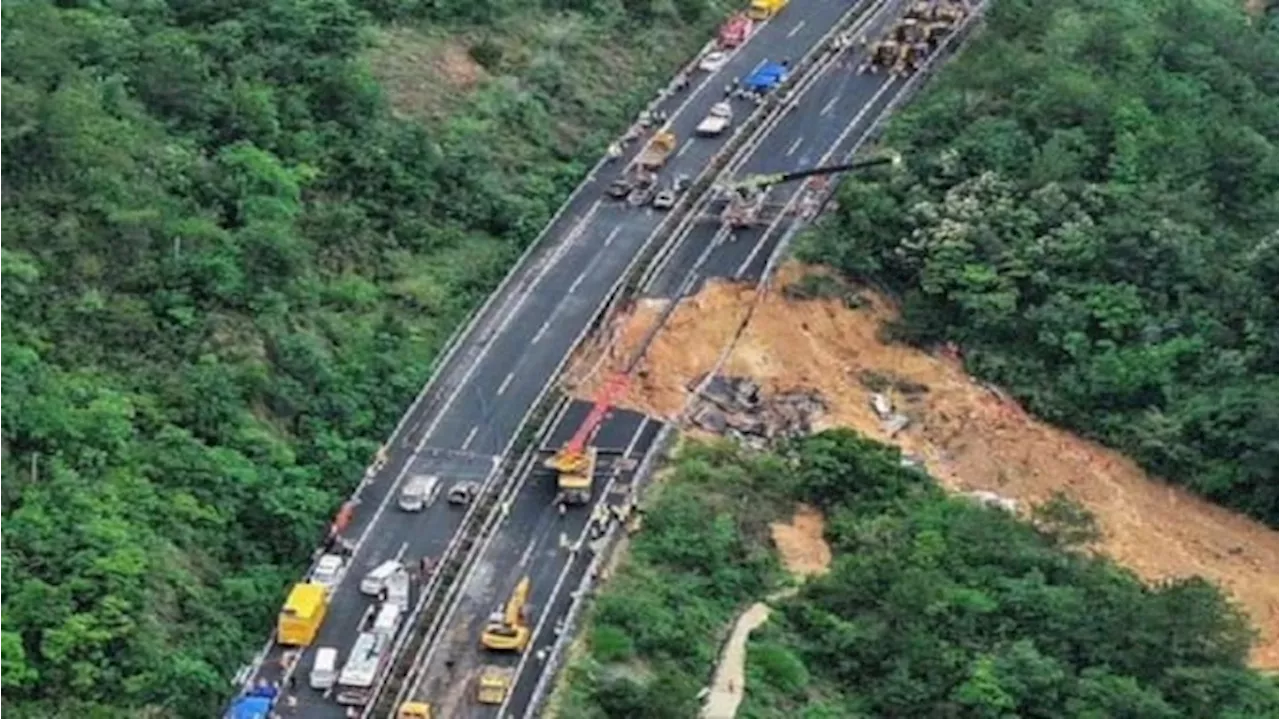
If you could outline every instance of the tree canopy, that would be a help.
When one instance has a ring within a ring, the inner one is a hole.
[[[1274,683],[1244,666],[1252,634],[1243,617],[1214,586],[1196,578],[1148,587],[1129,571],[1075,548],[1090,517],[1055,506],[1042,522],[1030,523],[969,500],[947,497],[922,471],[903,466],[899,452],[842,429],[804,438],[777,455],[750,454],[725,443],[686,446],[647,508],[644,529],[630,541],[627,558],[590,611],[585,633],[589,652],[569,665],[558,714],[570,719],[695,717],[700,689],[709,682],[719,648],[737,614],[785,584],[773,555],[767,523],[787,519],[797,499],[822,508],[834,561],[828,574],[807,581],[796,594],[770,599],[776,611],[748,641],[745,700],[737,715],[746,719],[890,717],[1270,717],[1280,708]]]
[[[1246,17],[1243,3],[1226,0],[1001,0],[992,5],[982,33],[889,125],[884,142],[905,154],[906,172],[845,183],[837,213],[804,247],[801,254],[896,291],[904,311],[896,336],[920,344],[957,342],[971,371],[1009,389],[1035,413],[1126,451],[1150,471],[1277,526],[1277,227],[1276,22],[1274,8],[1263,19]]]
[[[227,679],[267,638],[287,583],[296,579],[330,516],[424,381],[441,344],[534,236],[607,142],[706,37],[718,11],[703,1],[669,3],[328,0],[93,2],[35,1],[3,6],[3,440],[3,702],[13,716],[213,716],[232,691]],[[426,35],[447,37],[484,68],[487,79],[441,116],[420,124],[393,112],[365,57],[382,21]],[[597,62],[604,47],[618,66]]]

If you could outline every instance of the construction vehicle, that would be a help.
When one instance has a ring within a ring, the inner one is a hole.
[[[775,16],[787,6],[789,0],[752,0],[747,12],[747,17],[752,20],[757,21],[764,21],[770,19]]]
[[[328,591],[324,584],[304,582],[295,585],[291,590],[279,614],[277,631],[279,643],[283,645],[305,647],[313,642],[326,615],[328,604]]]
[[[615,401],[626,390],[627,378],[624,372],[613,376],[604,386],[583,423],[565,445],[554,455],[544,462],[544,466],[556,472],[559,493],[556,503],[579,505],[590,501],[597,457],[597,449],[586,445],[608,414]]]
[[[501,651],[523,651],[529,640],[531,632],[525,617],[526,607],[530,590],[530,580],[527,576],[520,580],[502,610],[491,615],[482,633],[481,644],[487,649]]]
[[[735,49],[745,42],[750,35],[754,26],[753,20],[742,13],[737,13],[728,19],[721,27],[718,34],[718,45],[720,49],[725,50]]]
[[[396,719],[431,719],[432,713],[430,704],[424,702],[406,701],[399,708],[396,715]]]
[[[822,176],[888,164],[897,165],[902,161],[899,154],[891,152],[881,156],[845,164],[818,167],[790,172],[753,175],[720,188],[729,198],[729,202],[720,218],[723,223],[734,229],[746,228],[759,223],[768,190],[775,185],[815,176]]]
[[[667,130],[663,130],[656,133],[636,159],[636,165],[645,171],[656,171],[663,166],[677,145],[677,137],[675,133]]]
[[[513,668],[489,665],[484,667],[483,671],[477,682],[477,699],[479,703],[492,705],[501,704],[505,699],[515,673]]]
[[[946,36],[955,30],[970,12],[968,6],[961,0],[939,0],[935,2],[922,0],[911,5],[903,16],[882,39],[872,45],[867,58],[858,68],[859,73],[875,73],[882,69],[899,76],[910,74],[918,70],[924,60],[941,45]]]
[[[721,101],[712,106],[708,114],[700,123],[695,130],[698,135],[706,137],[719,135],[732,123],[733,115],[731,103],[727,101]]]
[[[268,719],[272,714],[272,709],[279,695],[279,689],[270,685],[262,684],[249,689],[241,696],[234,700],[225,715],[225,719]]]

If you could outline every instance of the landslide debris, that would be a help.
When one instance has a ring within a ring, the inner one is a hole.
[[[757,297],[756,288],[717,280],[681,303],[654,342],[619,405],[683,423],[696,433],[716,432],[721,420],[706,418],[707,407],[723,416],[724,430],[755,444],[784,433],[846,426],[901,448],[907,461],[923,465],[949,489],[1010,509],[1042,504],[1061,492],[1095,514],[1101,536],[1095,547],[1151,582],[1198,574],[1220,584],[1249,614],[1261,636],[1251,658],[1257,668],[1277,668],[1277,532],[1144,473],[1133,462],[1116,452],[1031,418],[998,389],[969,378],[956,358],[882,341],[881,328],[896,315],[893,304],[872,291],[801,293],[780,291],[821,270],[794,264],[784,267],[773,283],[774,290]],[[571,375],[574,391],[585,398],[632,353],[666,303],[646,299],[630,306],[602,336],[602,344],[578,357]],[[789,405],[804,396],[804,418],[788,419]],[[696,392],[701,384],[714,388],[711,398]]]

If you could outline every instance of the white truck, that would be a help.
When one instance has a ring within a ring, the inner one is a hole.
[[[701,136],[715,136],[720,134],[731,124],[733,115],[731,104],[727,101],[722,101],[714,104],[709,113],[696,128],[697,134]]]
[[[337,678],[338,689],[336,698],[339,704],[362,706],[370,699],[375,682],[390,652],[390,647],[399,628],[403,614],[400,605],[396,600],[390,598],[376,608],[372,626],[358,635],[347,660]]]

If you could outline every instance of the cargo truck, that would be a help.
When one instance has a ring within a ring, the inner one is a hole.
[[[666,131],[657,132],[642,151],[635,163],[641,168],[648,171],[656,171],[663,166],[677,145],[677,137],[674,132]]]
[[[477,699],[478,703],[493,705],[501,704],[506,698],[514,673],[514,668],[489,665],[484,668],[477,684]]]
[[[789,0],[752,0],[751,4],[747,12],[747,17],[756,22],[768,20],[775,16],[785,8]]]
[[[328,592],[325,586],[317,583],[305,582],[295,585],[290,592],[278,617],[278,640],[281,645],[304,647],[309,646],[313,642],[326,615],[328,600]]]

